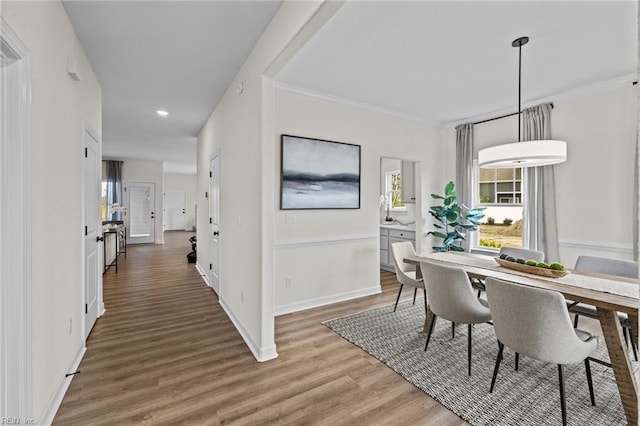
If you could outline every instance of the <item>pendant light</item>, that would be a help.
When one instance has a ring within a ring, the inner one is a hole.
[[[498,168],[531,167],[549,165],[565,162],[567,158],[565,141],[549,140],[521,141],[521,68],[522,46],[528,43],[529,38],[525,36],[517,39],[512,42],[512,46],[519,48],[518,83],[518,142],[503,144],[481,149],[478,154],[478,162],[480,167],[485,168]]]

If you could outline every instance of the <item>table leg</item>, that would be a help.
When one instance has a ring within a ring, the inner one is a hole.
[[[601,327],[608,351],[628,424],[631,425],[638,425],[638,386],[637,381],[632,369],[622,335],[622,329],[616,312],[611,310],[598,307],[597,309]],[[637,332],[637,317],[636,319],[636,334]]]

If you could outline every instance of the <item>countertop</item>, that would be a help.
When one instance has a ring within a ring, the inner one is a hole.
[[[393,222],[389,224],[385,223],[381,223],[379,228],[390,229],[398,230],[411,231],[415,231],[415,223],[414,223],[407,225],[403,225],[399,223]]]

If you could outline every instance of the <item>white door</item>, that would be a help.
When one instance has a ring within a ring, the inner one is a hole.
[[[178,189],[176,190],[166,190],[164,194],[164,220],[165,222],[164,229],[168,231],[171,230],[186,230],[186,194],[185,190]]]
[[[217,294],[220,294],[220,274],[219,225],[220,189],[220,156],[218,155],[211,159],[210,166],[211,173],[210,184],[210,262],[210,282],[212,287]]]
[[[153,243],[155,239],[155,183],[150,183],[129,182],[125,184],[127,204],[127,216],[128,220],[127,229],[127,244],[148,243]]]
[[[156,187],[155,183],[143,182],[127,182],[124,189],[126,194],[127,210],[127,244],[153,243],[155,240],[155,225]]]
[[[83,176],[84,216],[85,227],[84,232],[84,273],[85,317],[84,338],[88,336],[99,315],[101,295],[101,283],[102,275],[101,267],[103,263],[101,253],[103,235],[101,223],[100,204],[100,161],[99,144],[89,131],[84,131],[85,157],[83,163]]]

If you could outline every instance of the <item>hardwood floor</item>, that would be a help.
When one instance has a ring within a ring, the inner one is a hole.
[[[462,425],[466,423],[371,356],[335,334],[323,325],[322,321],[395,301],[398,288],[393,274],[382,273],[382,294],[278,317],[275,321],[278,358],[264,363],[257,363],[217,301],[217,296],[204,284],[194,266],[186,261],[191,233],[165,232],[165,245],[141,245],[128,247],[127,259],[121,258],[118,274],[112,267],[104,276],[104,298],[107,311],[97,322],[87,342],[87,352],[55,418],[55,425],[192,424],[260,424]]]

